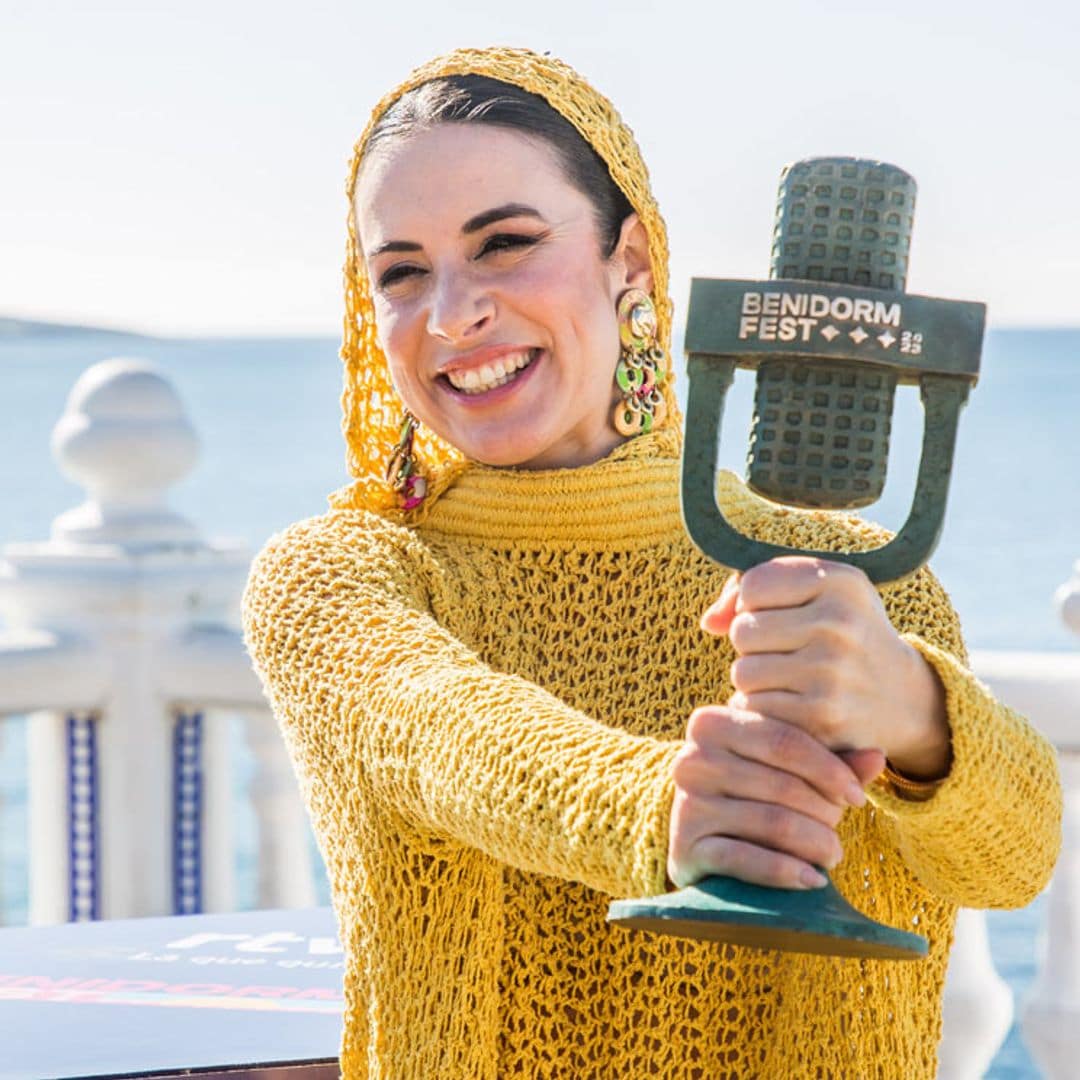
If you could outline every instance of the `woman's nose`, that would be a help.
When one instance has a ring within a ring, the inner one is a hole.
[[[438,284],[433,294],[427,322],[428,333],[444,341],[453,342],[465,339],[487,326],[494,313],[494,305],[490,296],[482,289],[463,275],[452,278],[446,277]]]

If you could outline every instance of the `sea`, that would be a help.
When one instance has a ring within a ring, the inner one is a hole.
[[[45,539],[54,516],[84,500],[80,488],[61,474],[50,453],[50,437],[74,382],[92,363],[125,356],[155,363],[173,382],[201,441],[201,459],[171,492],[170,506],[196,523],[208,538],[240,541],[254,554],[268,537],[291,522],[323,512],[328,493],[346,482],[340,414],[341,371],[336,338],[160,339],[95,332],[0,337],[0,550],[5,543]],[[931,563],[960,614],[969,648],[1075,652],[1080,640],[1061,624],[1052,599],[1080,558],[1080,329],[989,328],[979,378],[961,418],[945,528]],[[26,737],[21,719],[0,721],[0,924],[19,925],[27,918]],[[916,387],[901,387],[897,394],[887,483],[881,500],[863,514],[894,529],[903,523],[910,503],[922,434],[922,412]],[[988,913],[991,946],[997,969],[1013,991],[1018,1016],[1034,974],[1044,898],[1021,911]],[[233,728],[239,906],[255,905],[254,822],[245,798],[252,768],[237,721]],[[751,415],[754,374],[740,371],[723,417],[720,458],[724,466],[743,472]],[[1015,1025],[986,1076],[999,1080],[1039,1076]],[[328,902],[326,879],[312,844],[320,902]],[[687,438],[718,438],[715,431],[687,432]]]

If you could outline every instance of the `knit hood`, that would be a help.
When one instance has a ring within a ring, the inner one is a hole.
[[[605,162],[612,178],[638,214],[647,231],[654,285],[652,294],[658,317],[658,341],[670,361],[672,307],[668,282],[668,247],[666,229],[650,187],[649,175],[632,132],[609,101],[564,62],[521,48],[458,49],[420,66],[376,105],[364,131],[355,145],[346,188],[348,202],[346,259],[344,269],[345,315],[341,356],[344,364],[343,429],[347,446],[347,463],[353,482],[329,496],[332,508],[361,508],[410,522],[420,521],[440,493],[470,464],[454,446],[422,427],[416,433],[412,454],[419,472],[428,478],[428,494],[422,507],[407,513],[398,508],[397,498],[385,478],[386,463],[399,438],[404,406],[392,384],[387,361],[377,341],[371,288],[358,242],[354,197],[357,175],[370,132],[386,110],[402,95],[426,82],[444,76],[471,74],[495,78],[540,96],[574,126]],[[668,413],[663,425],[679,439],[680,416],[673,392],[672,372],[668,370],[663,389]]]

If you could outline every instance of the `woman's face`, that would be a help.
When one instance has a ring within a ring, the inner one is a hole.
[[[371,281],[378,336],[399,395],[418,420],[474,460],[492,465],[537,468],[571,467],[600,459],[622,440],[611,420],[619,393],[613,377],[620,350],[615,304],[626,287],[652,288],[645,231],[635,214],[625,220],[614,256],[605,261],[590,199],[566,180],[553,149],[543,142],[490,124],[442,124],[379,147],[363,165],[357,184],[356,207],[360,244]]]

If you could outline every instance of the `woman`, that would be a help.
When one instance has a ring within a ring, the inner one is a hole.
[[[331,511],[272,538],[254,564],[245,600],[246,638],[287,742],[329,874],[346,959],[342,1068],[347,1077],[933,1077],[945,964],[956,906],[1020,906],[1046,883],[1057,851],[1060,799],[1053,749],[970,676],[954,613],[929,572],[876,592],[858,570],[816,559],[779,559],[735,579],[697,553],[683,532],[678,509],[679,426],[670,377],[666,237],[635,142],[611,106],[563,63],[522,50],[462,50],[424,66],[379,104],[357,146],[349,186],[345,425],[354,484],[331,497]],[[792,888],[817,888],[821,864],[862,911],[929,937],[930,958],[905,965],[764,952],[629,932],[604,923],[609,898],[653,894],[715,872]],[[830,550],[874,547],[883,535],[854,518],[770,508],[729,475],[720,484],[728,516],[760,538]]]

